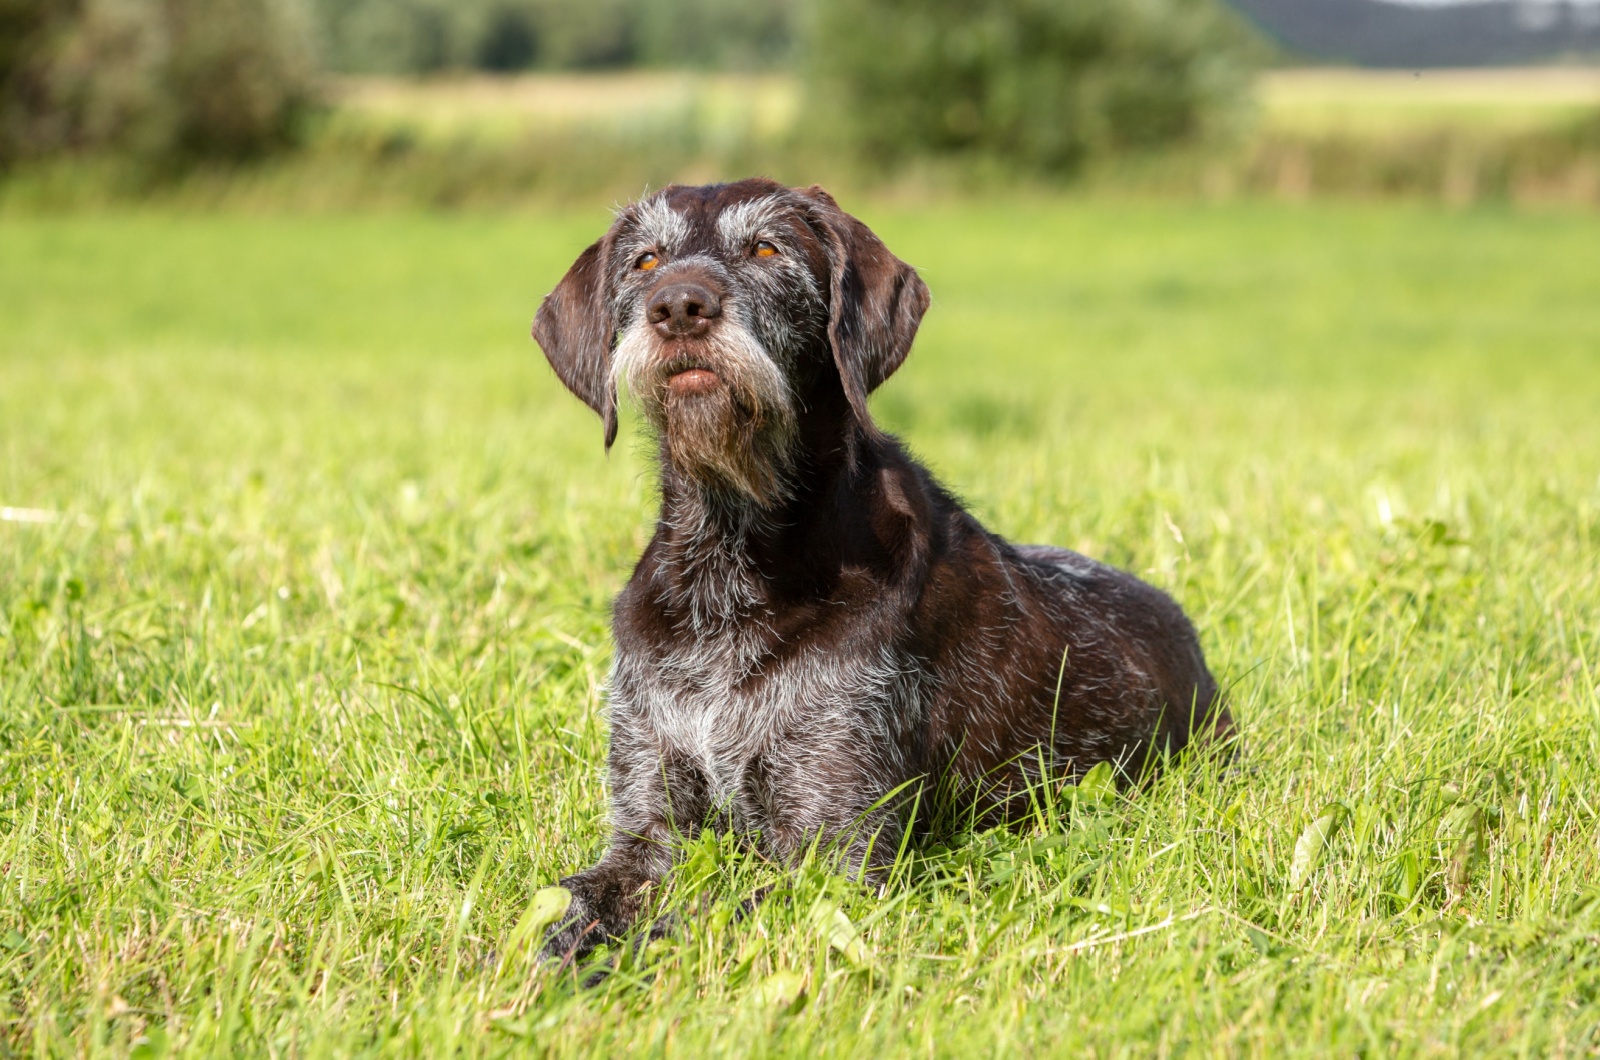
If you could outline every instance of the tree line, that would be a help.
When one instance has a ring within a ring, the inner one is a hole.
[[[971,156],[1045,174],[1075,172],[1094,157],[1203,138],[1226,126],[1248,96],[1248,73],[1260,52],[1254,37],[1220,0],[276,0],[0,0],[0,167],[53,156],[103,153],[140,159],[157,169],[205,161],[244,161],[303,143],[321,104],[325,72],[414,75],[438,72],[601,69],[639,66],[728,69],[792,69],[802,76],[815,126],[865,157],[888,164],[918,155]]]
[[[351,73],[429,73],[444,70],[604,69],[638,66],[760,70],[789,64],[801,33],[799,0],[428,0],[309,0],[308,11],[324,63],[331,69]]]

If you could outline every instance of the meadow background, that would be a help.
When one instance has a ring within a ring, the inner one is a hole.
[[[342,78],[312,138],[297,153],[160,174],[98,155],[39,161],[0,178],[0,1056],[124,1056],[1595,1055],[1600,1046],[1600,177],[1585,137],[1600,111],[1593,71],[1558,68],[1423,75],[1275,68],[1256,81],[1254,125],[1241,139],[1092,164],[1067,183],[934,159],[879,172],[790,138],[803,89],[783,71]],[[611,203],[661,179],[735,177],[758,164],[799,183],[820,175],[931,284],[934,302],[909,362],[873,399],[874,412],[1001,534],[1069,545],[1134,571],[1175,595],[1193,617],[1244,734],[1236,763],[1187,758],[1137,792],[1086,782],[1018,831],[968,835],[904,856],[883,892],[866,893],[814,863],[790,871],[705,837],[654,900],[681,923],[672,937],[560,969],[535,960],[543,888],[593,860],[605,838],[603,679],[610,656],[607,609],[652,528],[651,461],[634,418],[608,458],[595,417],[560,387],[526,333],[537,301],[608,222]],[[767,884],[776,892],[747,917],[739,904]]]

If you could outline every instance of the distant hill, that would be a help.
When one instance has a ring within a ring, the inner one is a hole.
[[[1600,3],[1595,0],[1464,0],[1460,2],[1404,3],[1391,0],[1230,0],[1263,30],[1291,50],[1305,56],[1377,67],[1409,68],[1524,64],[1562,58],[1600,58]]]

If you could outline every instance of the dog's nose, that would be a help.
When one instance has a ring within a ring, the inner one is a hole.
[[[691,282],[678,282],[665,285],[654,293],[649,300],[646,312],[649,321],[663,334],[672,337],[703,333],[709,326],[710,321],[720,315],[720,300],[715,293],[702,284]]]

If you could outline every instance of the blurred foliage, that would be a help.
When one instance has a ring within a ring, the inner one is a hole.
[[[0,217],[97,209],[134,202],[180,209],[265,211],[476,210],[628,200],[648,186],[723,179],[759,171],[791,184],[823,183],[842,196],[909,196],[915,199],[1051,194],[1059,189],[1059,176],[1021,174],[958,156],[891,171],[815,143],[763,139],[709,126],[695,110],[666,111],[629,126],[552,128],[509,138],[423,135],[399,128],[334,121],[322,126],[303,149],[263,167],[197,167],[157,186],[131,178],[114,160],[88,165],[76,159],[18,169],[0,184]],[[1370,133],[1265,131],[1226,149],[1175,150],[1113,159],[1080,174],[1074,186],[1091,195],[1102,192],[1182,201],[1277,200],[1288,202],[1343,200],[1432,202],[1452,207],[1600,209],[1600,115],[1551,129],[1474,131],[1435,126],[1386,136]],[[974,430],[994,423],[999,414],[979,403],[969,410]]]
[[[1600,203],[1600,114],[1590,93],[1544,75],[1485,82],[1460,99],[1456,81],[1419,96],[1411,78],[1348,83],[1335,73],[1301,85],[1286,111],[1264,87],[1262,119],[1240,137],[1251,100],[1254,63],[1265,51],[1215,0],[777,0],[765,4],[724,0],[435,0],[0,0],[0,210],[167,197],[175,201],[317,206],[507,204],[531,199],[635,195],[641,187],[762,172],[803,183],[964,191],[1078,180],[1085,186],[1220,198],[1236,195],[1418,197],[1460,205],[1477,202]],[[616,77],[350,79],[338,85],[338,107],[318,120],[317,72],[400,73],[590,69],[655,67]],[[263,157],[297,144],[297,156],[267,167],[191,165]],[[684,72],[693,67],[725,70],[801,66],[807,75]]]
[[[885,162],[921,154],[977,154],[1043,173],[1072,172],[1095,157],[1203,138],[1225,126],[1242,111],[1260,44],[1215,0],[817,0],[810,49],[813,83],[820,102],[839,113],[837,127],[873,157]]]
[[[785,64],[794,48],[799,0],[527,0],[312,0],[311,8],[326,67],[339,72],[409,74],[472,68],[503,72],[525,69],[592,69],[634,66],[760,69]]]
[[[51,114],[49,57],[75,13],[76,4],[59,0],[0,0],[0,165],[20,156],[30,154],[29,146],[47,132]]]
[[[7,30],[1,61],[0,159],[101,152],[163,163],[256,157],[296,141],[315,102],[315,71],[414,75],[440,71],[645,67],[759,69],[791,64],[804,39],[818,101],[836,106],[839,118],[806,125],[827,130],[811,149],[828,148],[842,132],[867,165],[913,157],[988,158],[1005,170],[1055,176],[1073,173],[1093,158],[1202,138],[1237,115],[1248,92],[1252,37],[1213,0],[769,0],[175,0],[0,0],[0,26]]]
[[[315,71],[308,28],[285,0],[4,0],[7,46],[0,58],[0,161],[69,153],[115,152],[159,167],[203,160],[242,160],[294,144],[316,102]]]

